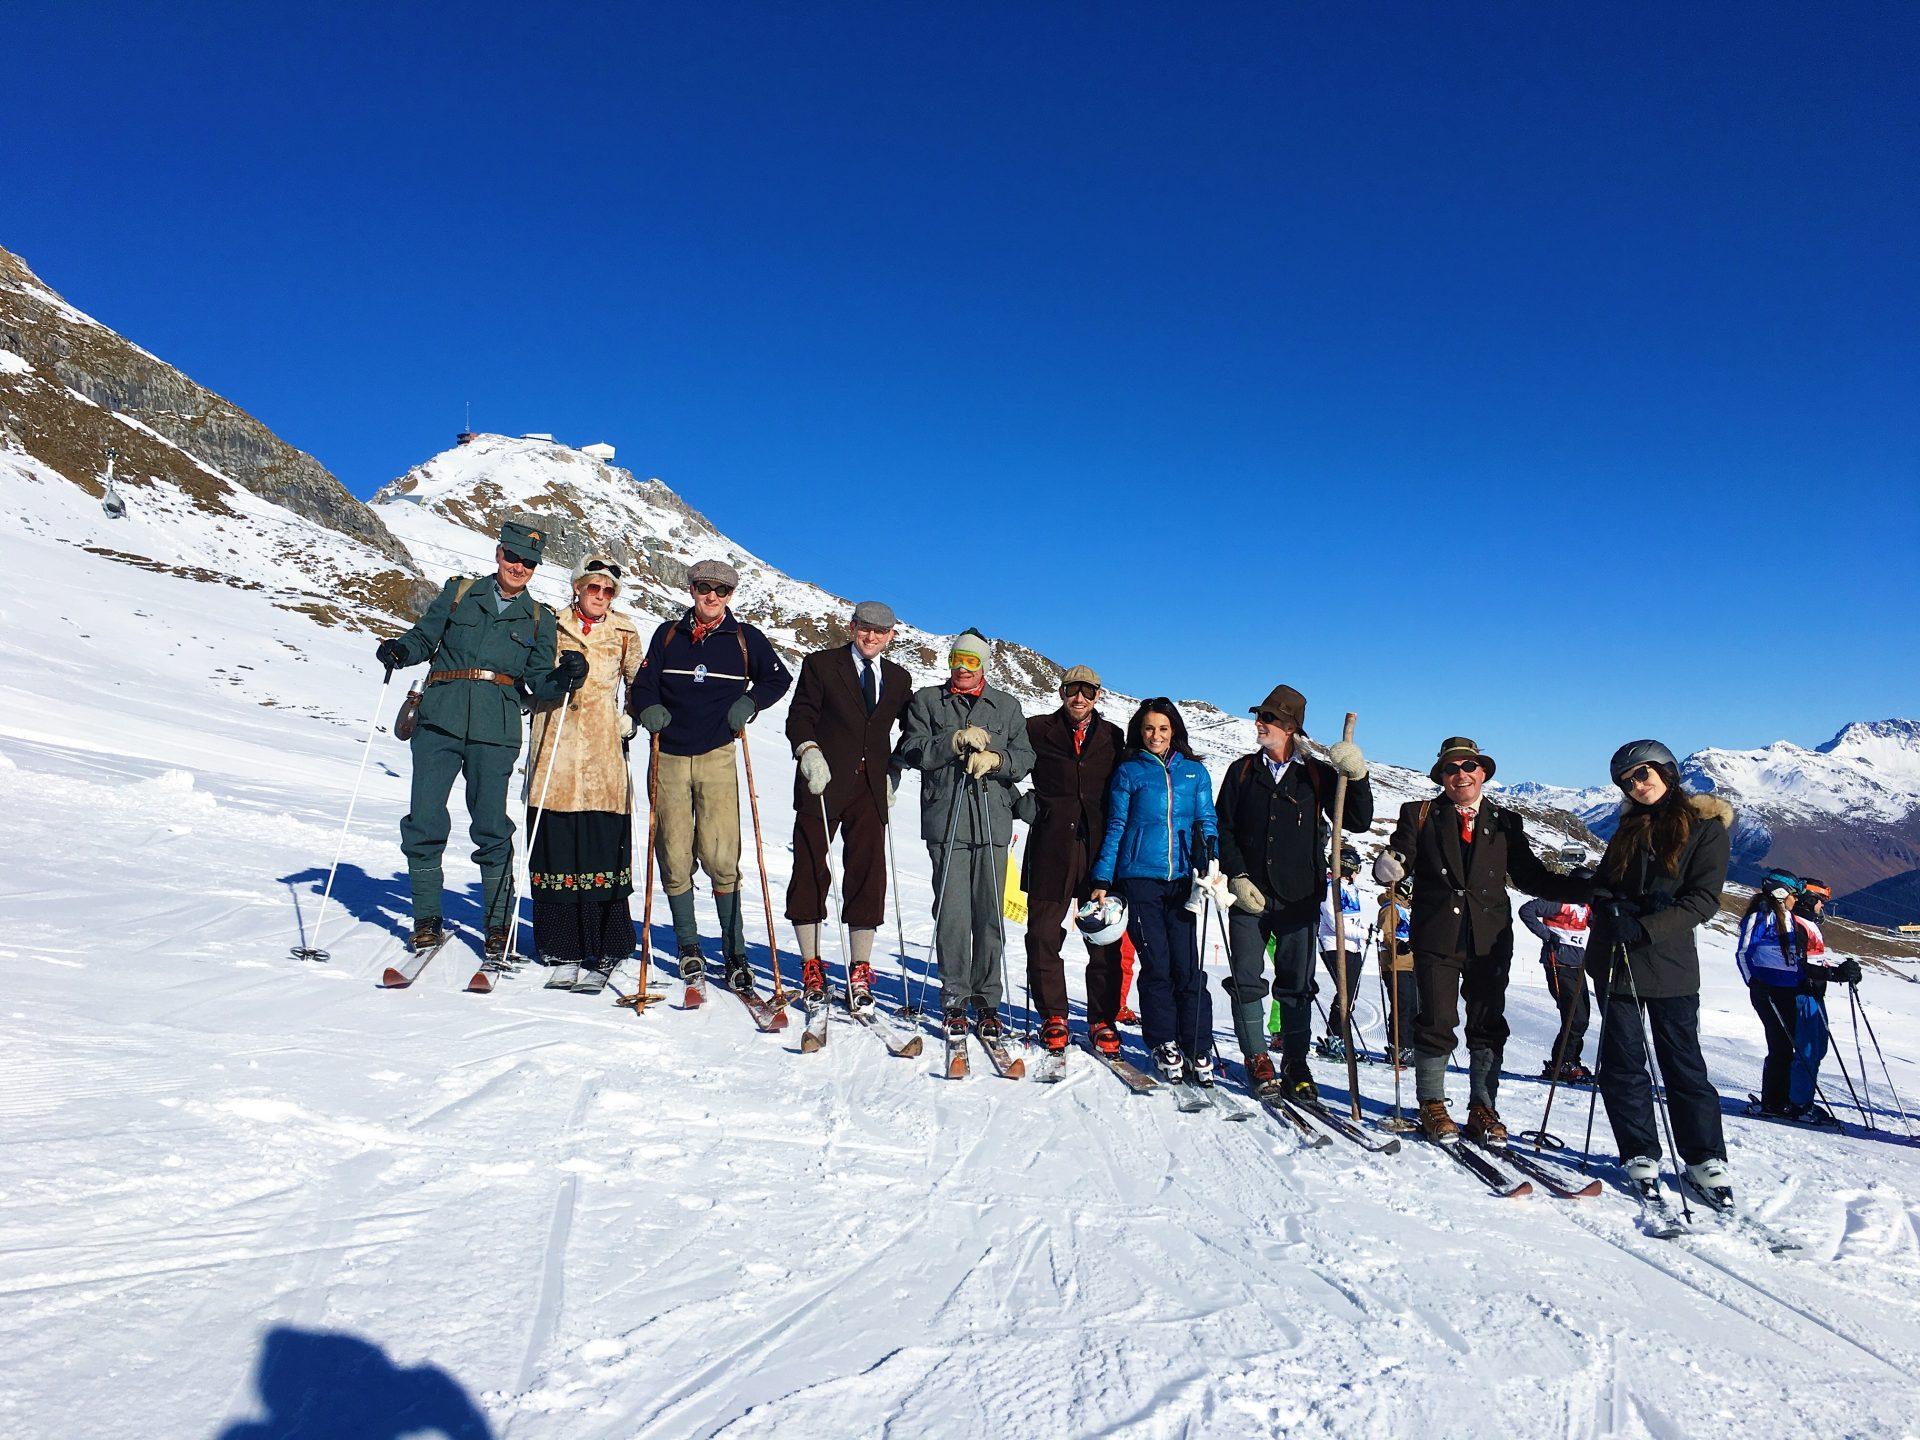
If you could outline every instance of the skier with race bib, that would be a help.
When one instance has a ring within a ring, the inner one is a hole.
[[[1362,857],[1353,845],[1342,845],[1337,883],[1331,872],[1327,876],[1327,889],[1320,906],[1318,940],[1322,963],[1332,984],[1332,997],[1327,1010],[1327,1032],[1317,1049],[1324,1058],[1344,1062],[1346,1056],[1347,1012],[1341,1006],[1339,987],[1339,948],[1335,904],[1343,915],[1348,943],[1346,951],[1347,996],[1350,1000],[1359,993],[1361,972],[1364,963],[1361,897],[1357,883]]]
[[[1580,1060],[1590,1016],[1585,965],[1590,922],[1590,906],[1534,898],[1520,908],[1519,917],[1523,925],[1542,942],[1540,961],[1560,1016],[1560,1028],[1554,1054],[1549,1054],[1541,1078],[1555,1079],[1557,1061],[1559,1083],[1590,1083],[1594,1075]],[[1591,882],[1594,873],[1590,866],[1577,866],[1569,872],[1574,880]]]
[[[1768,870],[1742,918],[1735,958],[1765,1032],[1766,1049],[1758,1111],[1768,1117],[1837,1126],[1837,1118],[1816,1101],[1819,1072],[1830,1042],[1825,993],[1828,982],[1857,983],[1863,974],[1857,960],[1829,961],[1823,933],[1816,921],[1797,913],[1810,892],[1810,883],[1785,870]]]

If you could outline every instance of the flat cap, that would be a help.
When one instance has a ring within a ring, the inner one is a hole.
[[[1085,665],[1075,665],[1066,671],[1061,680],[1061,687],[1076,683],[1084,683],[1099,688],[1101,684],[1100,676],[1090,667]]]
[[[702,581],[738,590],[740,577],[736,569],[725,561],[717,559],[702,559],[688,569],[688,584],[692,585]]]
[[[897,624],[895,613],[883,602],[872,600],[857,602],[852,613],[852,620],[855,625],[884,630],[892,630]]]

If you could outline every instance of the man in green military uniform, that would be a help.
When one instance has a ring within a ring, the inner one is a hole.
[[[413,946],[417,952],[434,948],[442,941],[442,855],[451,830],[447,799],[455,779],[464,774],[474,859],[482,872],[487,958],[504,957],[514,896],[510,877],[514,828],[506,809],[507,786],[521,746],[520,686],[536,701],[555,701],[579,688],[587,675],[584,655],[557,653],[555,615],[526,592],[543,552],[546,531],[509,521],[500,532],[493,578],[451,577],[413,629],[377,647],[379,662],[394,669],[429,662],[412,740],[413,771],[410,810],[401,823],[402,847],[409,863],[414,919]]]

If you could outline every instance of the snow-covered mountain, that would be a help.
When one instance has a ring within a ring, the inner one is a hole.
[[[1689,787],[1722,795],[1736,808],[1733,879],[1750,884],[1771,865],[1822,878],[1834,887],[1839,912],[1880,926],[1920,921],[1920,722],[1899,718],[1849,724],[1824,743],[1809,748],[1784,740],[1752,750],[1702,749],[1682,761],[1682,774]],[[1609,786],[1571,790],[1524,784],[1511,787],[1581,817],[1599,836],[1611,835],[1617,820],[1619,795]]]

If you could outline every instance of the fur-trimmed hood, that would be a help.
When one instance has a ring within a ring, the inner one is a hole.
[[[1734,807],[1718,795],[1694,793],[1689,796],[1689,803],[1695,817],[1700,820],[1717,819],[1731,832],[1735,817]]]

